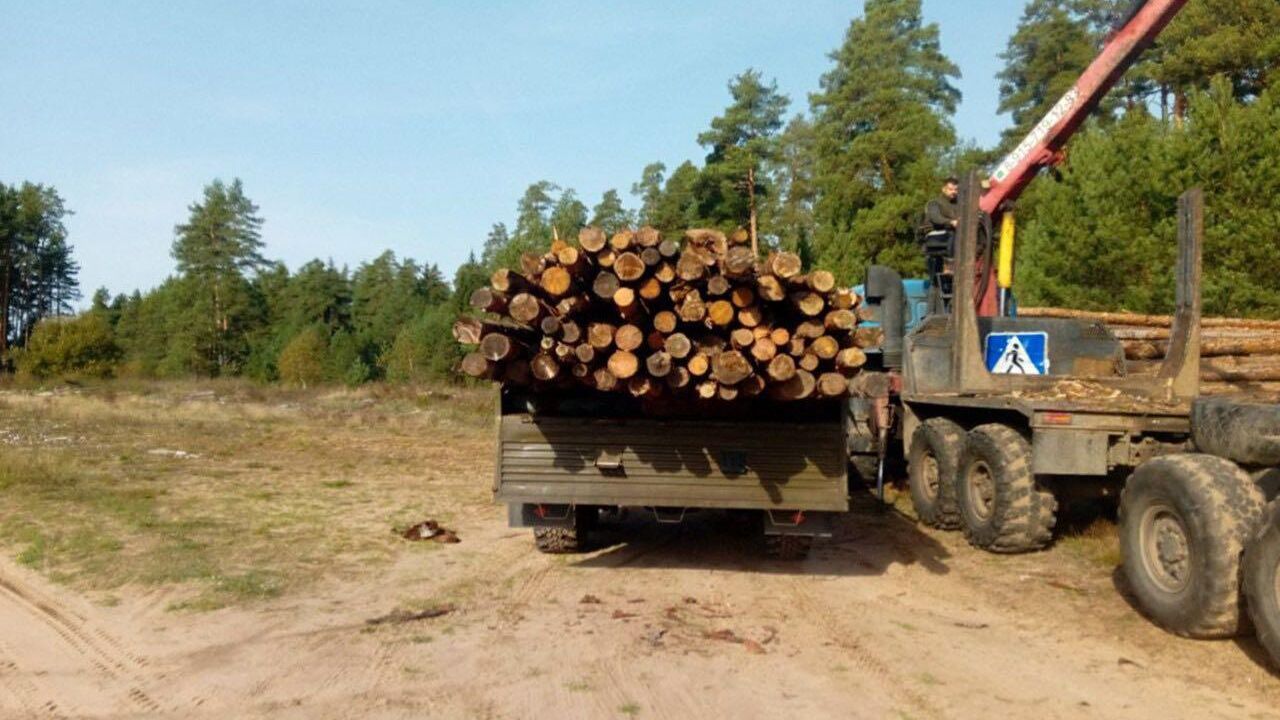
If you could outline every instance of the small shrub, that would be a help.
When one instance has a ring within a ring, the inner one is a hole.
[[[407,383],[450,379],[452,370],[459,359],[458,345],[452,336],[451,331],[455,316],[449,307],[439,306],[429,309],[418,319],[401,330],[394,342],[381,359],[388,381]]]
[[[89,312],[73,318],[47,318],[37,324],[27,344],[16,356],[16,363],[19,374],[39,379],[58,377],[110,377],[122,359],[122,351],[106,318],[101,313]]]
[[[328,348],[328,338],[320,327],[311,327],[299,333],[281,351],[277,363],[280,380],[286,383],[305,387],[320,383],[325,379]]]

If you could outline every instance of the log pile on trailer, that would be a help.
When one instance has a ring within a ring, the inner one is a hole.
[[[478,315],[459,319],[453,336],[469,349],[460,370],[471,377],[534,388],[583,387],[647,398],[678,396],[725,401],[762,396],[782,401],[843,397],[867,359],[862,349],[879,345],[880,330],[860,327],[859,297],[850,289],[837,287],[834,275],[822,270],[805,271],[798,255],[777,251],[760,260],[750,248],[745,230],[730,235],[711,229],[688,230],[680,243],[649,227],[621,231],[610,237],[596,227],[583,228],[576,245],[556,238],[546,254],[525,253],[518,270],[500,269],[492,275],[490,285],[475,291],[469,302]]]
[[[1280,395],[1280,321],[1255,319],[1214,317],[1201,319],[1201,390],[1204,395]],[[1104,323],[1124,346],[1129,374],[1136,375],[1155,373],[1168,351],[1172,319],[1168,316],[1110,312],[1095,312],[1056,308],[1024,308],[1019,311],[1021,317],[1049,317],[1091,320]]]

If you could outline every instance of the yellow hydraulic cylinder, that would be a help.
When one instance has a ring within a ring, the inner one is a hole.
[[[1003,214],[999,239],[997,277],[998,287],[1007,290],[1012,288],[1014,275],[1014,252],[1016,225],[1014,213],[1010,211]]]

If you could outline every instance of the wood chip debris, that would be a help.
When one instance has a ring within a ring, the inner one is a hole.
[[[436,618],[454,612],[456,608],[452,605],[440,605],[415,612],[399,609],[394,610],[385,615],[367,620],[366,624],[372,626],[387,624],[401,624]]]
[[[442,526],[436,520],[427,520],[411,526],[400,533],[404,539],[412,541],[430,541],[439,543],[450,544],[461,542],[456,533]]]

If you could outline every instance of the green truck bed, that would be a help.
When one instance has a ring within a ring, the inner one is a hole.
[[[727,420],[560,417],[518,412],[500,416],[497,470],[494,489],[497,500],[511,504],[550,504],[771,510],[844,511],[848,510],[847,467],[844,432],[840,420],[809,423]]]

